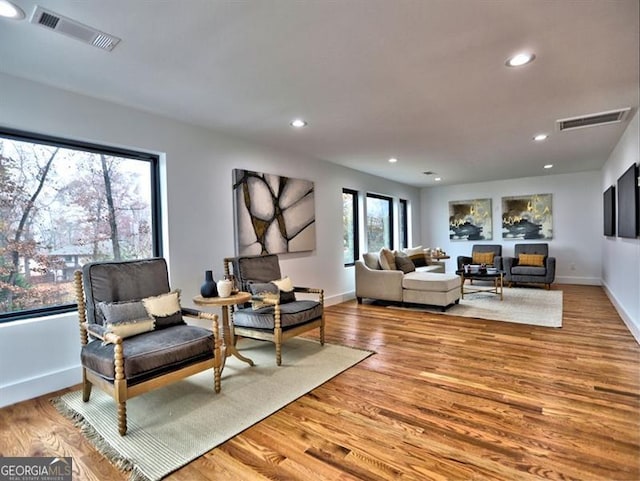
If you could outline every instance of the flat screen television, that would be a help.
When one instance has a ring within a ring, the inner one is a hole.
[[[618,213],[617,233],[618,237],[629,238],[636,238],[638,234],[638,194],[637,177],[638,177],[636,164],[635,163],[620,176],[617,183],[618,201],[617,209]]]
[[[615,221],[615,186],[611,186],[603,193],[604,217],[604,236],[616,236]]]

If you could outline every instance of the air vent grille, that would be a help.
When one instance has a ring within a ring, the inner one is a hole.
[[[119,38],[110,35],[71,19],[45,9],[37,5],[30,20],[31,23],[45,27],[67,36],[110,52],[120,41]]]
[[[53,29],[55,29],[60,19],[60,18],[53,15],[51,15],[45,12],[43,12],[38,21],[39,24],[46,27]]]
[[[621,122],[625,119],[631,108],[626,108],[624,109],[616,110],[581,116],[556,120],[558,130],[562,131],[571,130],[589,127]]]

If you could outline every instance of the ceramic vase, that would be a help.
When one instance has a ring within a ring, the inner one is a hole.
[[[201,296],[206,298],[215,297],[218,295],[217,285],[213,278],[213,273],[210,269],[205,272],[205,281],[202,285],[200,289]]]
[[[231,280],[227,279],[222,279],[217,282],[217,286],[218,294],[221,297],[229,297],[231,294],[233,286],[233,282]]]

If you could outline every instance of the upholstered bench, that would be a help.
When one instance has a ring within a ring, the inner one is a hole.
[[[461,281],[459,276],[454,274],[423,272],[412,272],[404,275],[402,282],[402,294],[404,303],[413,303],[440,306],[444,311],[453,304],[458,304],[461,296]]]

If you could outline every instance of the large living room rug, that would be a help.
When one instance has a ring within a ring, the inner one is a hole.
[[[213,387],[213,372],[209,370],[173,384],[130,399],[127,403],[128,432],[123,438],[118,434],[115,401],[94,386],[90,401],[84,404],[80,391],[70,392],[52,401],[62,414],[75,420],[89,440],[113,463],[124,471],[130,471],[130,480],[159,480],[273,413],[371,355],[371,352],[328,344],[321,346],[317,341],[295,338],[283,343],[283,365],[276,366],[274,344],[242,338],[238,346],[243,355],[252,359],[256,366],[251,367],[233,357],[228,359],[222,376],[221,393],[215,394]]]
[[[452,306],[443,313],[439,307],[421,306],[417,305],[405,306],[388,305],[387,308],[398,309],[403,309],[458,316],[532,325],[547,327],[562,327],[563,300],[562,291],[531,288],[504,288],[503,301],[496,294],[482,293],[465,294],[465,298],[460,300],[459,304]]]

